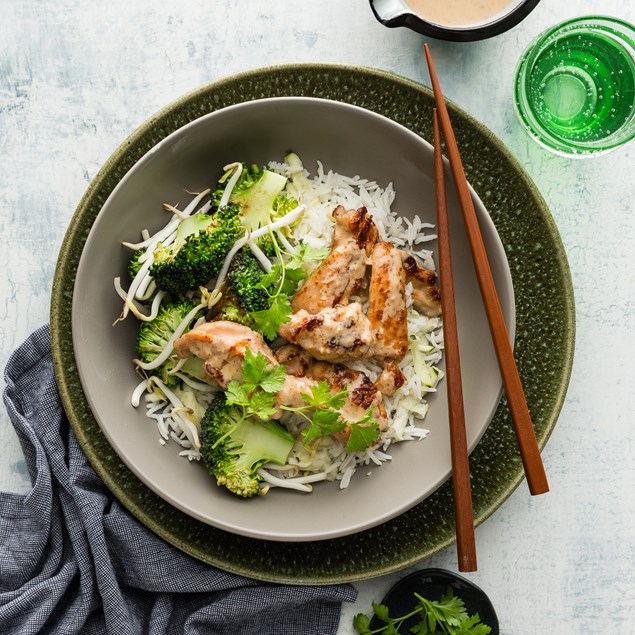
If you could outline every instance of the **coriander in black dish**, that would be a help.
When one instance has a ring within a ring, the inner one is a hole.
[[[474,635],[499,635],[499,624],[495,611],[489,599],[481,589],[462,576],[449,571],[431,568],[415,572],[402,579],[389,590],[380,604],[373,606],[375,614],[371,620],[362,614],[355,617],[354,625],[358,632],[365,635],[369,633],[428,633],[432,634],[446,632],[474,633]],[[454,629],[450,630],[437,630],[434,623],[436,618],[422,626],[422,621],[431,614],[447,618],[450,625],[454,619]],[[444,606],[441,610],[428,610],[429,602],[438,602]],[[427,600],[425,604],[418,599],[417,595]],[[410,616],[402,622],[397,618]]]

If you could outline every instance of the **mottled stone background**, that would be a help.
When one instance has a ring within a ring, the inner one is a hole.
[[[572,16],[600,13],[635,21],[635,5],[629,0],[579,0],[561,4],[544,0],[522,25],[495,39],[471,44],[433,43],[435,61],[445,92],[499,135],[535,180],[551,208],[569,256],[575,288],[578,326],[575,368],[565,407],[544,456],[553,492],[532,500],[524,485],[477,532],[480,572],[469,576],[492,596],[505,635],[604,633],[632,635],[635,606],[635,522],[633,416],[635,409],[635,316],[634,145],[594,160],[574,161],[549,154],[527,138],[512,112],[511,85],[515,65],[524,47],[545,27]],[[58,248],[77,201],[103,162],[129,133],[165,103],[204,83],[243,69],[284,62],[327,61],[379,67],[427,83],[421,52],[423,38],[406,30],[388,30],[376,23],[365,0],[252,0],[207,2],[190,0],[162,4],[111,0],[107,3],[80,3],[67,0],[0,0],[0,296],[0,361],[3,366],[13,348],[47,319],[50,289]],[[0,489],[26,493],[30,486],[19,446],[4,410],[0,415]],[[351,633],[351,616],[381,596],[402,574],[358,584],[360,595],[357,605],[344,607],[340,635]],[[425,564],[456,569],[456,553],[450,548]]]

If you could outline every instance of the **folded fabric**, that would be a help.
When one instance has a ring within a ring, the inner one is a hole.
[[[356,591],[348,585],[314,587],[265,584],[227,573],[193,559],[157,537],[122,508],[89,465],[64,415],[53,373],[48,327],[41,327],[10,357],[5,373],[5,403],[23,448],[33,487],[27,496],[0,492],[0,633],[25,635],[30,633],[99,634],[219,634],[246,635],[287,634],[328,635],[337,631],[342,601],[355,601]]]

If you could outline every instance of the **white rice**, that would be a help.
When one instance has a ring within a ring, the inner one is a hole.
[[[420,425],[427,412],[426,394],[436,391],[436,386],[443,374],[439,371],[430,372],[442,358],[443,338],[441,319],[419,314],[412,306],[412,286],[410,282],[406,287],[408,314],[408,329],[412,344],[399,366],[407,381],[393,397],[383,397],[390,425],[381,435],[380,442],[373,448],[349,456],[339,441],[329,437],[318,439],[309,449],[302,445],[300,431],[303,423],[289,416],[283,422],[298,439],[287,461],[294,469],[274,472],[280,478],[322,473],[324,480],[338,480],[341,489],[348,487],[358,466],[379,466],[393,459],[389,451],[391,443],[424,439],[430,432]],[[294,230],[294,236],[317,248],[330,246],[334,224],[331,212],[339,205],[356,209],[364,205],[373,217],[381,238],[417,256],[428,269],[435,269],[431,251],[422,246],[437,236],[424,231],[435,227],[414,215],[411,221],[391,210],[396,195],[390,183],[383,188],[377,183],[357,176],[349,177],[325,170],[319,161],[313,178],[307,171],[281,163],[271,162],[269,168],[289,178],[287,190],[307,207],[304,215]],[[173,415],[174,406],[155,392],[146,393],[146,415],[156,422],[161,446],[172,440],[180,447],[179,455],[191,461],[200,460],[202,454],[192,444],[178,417]],[[363,372],[374,382],[383,369],[375,360],[359,360],[348,365],[352,368]],[[186,385],[182,389],[192,393],[201,406],[206,407],[215,394]],[[358,298],[367,308],[368,298]],[[310,263],[307,267],[315,268],[320,263]],[[298,179],[300,172],[304,178]]]

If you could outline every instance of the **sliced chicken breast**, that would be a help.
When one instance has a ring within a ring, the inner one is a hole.
[[[416,310],[429,317],[438,317],[442,313],[440,289],[437,285],[437,278],[436,273],[421,266],[417,261],[415,257],[405,251],[401,251],[407,281],[412,283],[412,291],[413,305]]]
[[[378,230],[371,216],[364,206],[356,210],[346,210],[341,204],[333,212],[333,217],[336,223],[334,229],[332,244],[333,248],[345,243],[353,238],[359,247],[365,250],[366,256],[370,256],[372,250],[379,239]]]
[[[348,305],[324,309],[315,314],[302,310],[294,314],[289,322],[281,326],[278,334],[289,341],[300,346],[318,360],[337,362],[343,362],[370,356],[375,344],[375,336],[370,320],[363,314],[361,305],[355,302]]]
[[[284,345],[276,351],[275,355],[280,363],[285,364],[287,372],[309,381],[319,382],[326,381],[334,393],[347,389],[348,393],[346,401],[341,411],[342,417],[348,421],[357,421],[364,417],[370,408],[374,408],[373,415],[381,430],[387,429],[388,425],[387,413],[383,404],[382,394],[363,372],[350,369],[343,365],[331,363],[314,359],[304,350],[294,345]],[[347,429],[334,435],[345,444],[351,431]]]
[[[349,298],[359,287],[364,277],[366,268],[365,254],[355,241],[350,240],[338,246],[311,275],[295,295],[292,301],[292,308],[295,313],[302,310],[315,314],[324,309],[340,304],[348,303]]]
[[[376,243],[372,253],[372,270],[369,294],[369,305],[368,318],[376,337],[372,355],[381,359],[401,359],[406,353],[408,346],[407,314],[405,292],[406,276],[399,250],[390,243],[386,242]]]
[[[245,349],[249,348],[254,354],[261,353],[274,365],[278,363],[269,347],[265,344],[264,340],[260,334],[245,326],[230,321],[215,321],[199,325],[175,341],[175,350],[178,355],[183,358],[193,355],[204,360],[204,369],[224,390],[232,380],[240,381],[242,377],[242,365],[245,354]]]
[[[180,357],[195,356],[205,360],[204,369],[224,390],[232,380],[242,381],[242,365],[247,347],[255,354],[262,353],[273,366],[280,364],[260,334],[245,326],[233,322],[215,321],[196,327],[175,342],[175,350]],[[276,395],[276,405],[295,407],[306,405],[300,394],[310,392],[310,388],[318,383],[317,380],[287,375],[284,386]],[[283,415],[280,409],[274,419]]]
[[[391,397],[396,393],[398,389],[402,387],[406,380],[405,377],[395,362],[390,361],[385,364],[382,372],[374,383],[376,387],[383,395]]]

